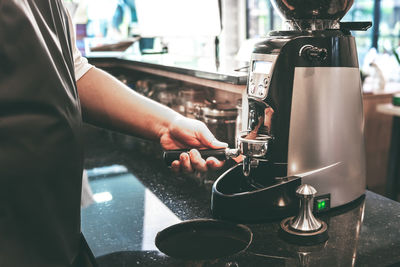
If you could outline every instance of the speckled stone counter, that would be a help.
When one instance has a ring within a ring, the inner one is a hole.
[[[97,201],[82,209],[82,231],[100,266],[231,266],[394,266],[400,263],[400,203],[392,201],[369,191],[362,198],[342,208],[331,211],[320,217],[329,224],[329,238],[327,242],[313,246],[298,246],[287,243],[278,237],[279,221],[260,224],[247,224],[254,234],[252,243],[245,252],[232,256],[210,261],[184,261],[171,258],[158,251],[154,243],[155,234],[168,226],[186,220],[197,218],[210,218],[210,181],[204,177],[188,176],[177,176],[171,173],[161,160],[161,154],[157,145],[147,142],[138,142],[137,139],[87,127],[86,133],[87,141],[85,166],[88,171],[90,187]],[[212,173],[211,180],[219,174]]]

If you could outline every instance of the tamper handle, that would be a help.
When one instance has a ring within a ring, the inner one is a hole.
[[[303,184],[297,188],[296,191],[296,195],[301,198],[307,198],[309,199],[314,197],[317,192],[315,188],[311,186],[306,184]]]
[[[296,195],[300,198],[299,214],[294,218],[290,224],[290,227],[296,230],[305,232],[309,232],[316,231],[320,229],[322,225],[320,221],[313,216],[312,209],[312,205],[314,197],[317,191],[311,186],[306,184],[302,184],[296,191]]]

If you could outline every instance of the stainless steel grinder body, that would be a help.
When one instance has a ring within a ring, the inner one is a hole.
[[[330,29],[331,30],[273,32],[269,38],[256,45],[252,55],[247,90],[243,98],[243,130],[252,130],[261,124],[258,132],[272,136],[267,153],[262,159],[257,159],[260,169],[265,164],[265,172],[269,172],[272,165],[274,173],[278,168],[281,176],[301,176],[303,182],[311,185],[319,191],[316,200],[325,199],[331,208],[349,203],[364,194],[366,186],[363,123],[362,90],[355,41],[349,31]],[[266,112],[267,108],[273,112]]]

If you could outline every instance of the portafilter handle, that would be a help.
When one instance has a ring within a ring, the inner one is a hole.
[[[239,156],[240,152],[239,149],[223,148],[219,149],[204,149],[198,150],[202,158],[214,157],[218,159],[219,160],[225,160],[230,158]],[[189,153],[190,150],[186,149],[180,149],[178,150],[170,150],[164,151],[163,156],[164,161],[168,166],[171,165],[174,160],[179,160],[181,153]]]

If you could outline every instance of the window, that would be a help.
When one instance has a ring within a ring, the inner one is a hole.
[[[84,36],[93,37],[105,37],[115,39],[125,38],[131,34],[132,28],[137,20],[134,0],[64,0],[64,3],[73,17],[76,24],[80,24],[85,26],[84,32]]]
[[[373,21],[374,5],[374,1],[368,0],[355,0],[354,4],[349,11],[344,17],[341,21]],[[372,46],[372,38],[373,34],[371,27],[368,31],[356,31],[352,32],[356,39],[357,49],[360,66],[362,66],[364,58],[367,53]]]
[[[257,38],[265,36],[272,30],[277,30],[282,29],[283,21],[277,13],[273,8],[269,0],[247,0],[247,38]]]
[[[378,51],[383,53],[387,52],[391,53],[395,49],[399,48],[400,34],[400,1],[390,0],[382,0],[381,2],[380,13],[379,32],[378,47]]]

